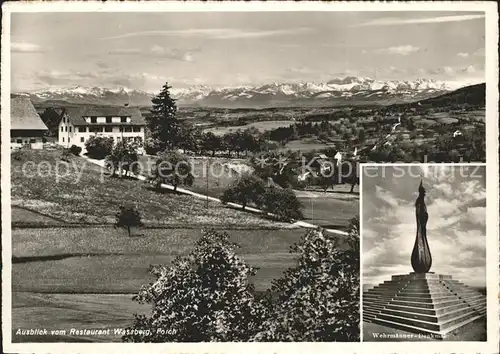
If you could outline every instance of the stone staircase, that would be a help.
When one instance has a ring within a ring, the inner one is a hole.
[[[486,297],[478,292],[455,280],[450,277],[431,273],[420,274],[414,273],[393,276],[391,281],[387,281],[363,293],[363,321],[377,324],[410,332],[428,335],[438,339],[443,339],[453,331],[486,315]]]

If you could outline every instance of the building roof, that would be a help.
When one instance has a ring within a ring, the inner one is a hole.
[[[70,107],[65,109],[65,113],[68,117],[69,121],[74,125],[100,125],[105,123],[88,123],[83,117],[93,116],[104,117],[125,117],[123,116],[131,117],[131,122],[125,123],[111,123],[114,125],[118,124],[131,125],[145,125],[145,120],[141,113],[139,108],[129,107],[100,107],[87,106],[83,107]]]
[[[44,123],[40,117],[37,113],[29,97],[16,96],[18,97],[11,97],[11,109],[10,107],[11,115],[11,130],[48,130],[47,126]]]

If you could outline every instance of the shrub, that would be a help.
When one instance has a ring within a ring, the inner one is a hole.
[[[135,321],[132,327],[127,329],[128,334],[121,339],[127,342],[202,342],[219,341],[223,342],[240,341],[247,341],[259,331],[264,308],[255,300],[253,286],[249,284],[248,279],[255,274],[255,269],[247,265],[235,252],[237,245],[230,242],[228,233],[209,230],[204,232],[194,249],[187,257],[178,257],[168,266],[152,266],[150,272],[156,276],[156,280],[150,284],[143,287],[134,299],[140,303],[148,303],[152,305],[152,312],[150,317],[143,315],[135,315]]]
[[[248,203],[253,203],[258,206],[260,205],[260,200],[261,200],[266,188],[264,181],[258,177],[250,174],[246,174],[241,176],[238,180],[225,191],[220,199],[225,204],[229,202],[233,202],[241,204],[244,210]]]
[[[72,154],[69,148],[63,148],[61,156],[61,160],[68,162],[71,160]]]
[[[21,161],[25,158],[26,154],[24,150],[20,149],[15,149],[11,154],[12,158],[17,161]]]
[[[160,142],[152,138],[147,138],[144,144],[144,152],[145,150],[146,154],[153,155],[160,151]]]
[[[131,234],[131,227],[138,227],[144,225],[141,219],[141,216],[138,210],[137,210],[132,206],[120,206],[119,211],[116,215],[116,220],[115,227],[122,227],[127,229],[129,237]]]
[[[319,341],[359,341],[360,334],[359,323],[359,272],[360,268],[359,257],[359,221],[357,217],[352,219],[349,229],[349,234],[344,245],[338,245],[334,237],[316,230],[310,231],[302,238],[300,242],[291,248],[291,252],[299,252],[299,258],[296,267],[287,270],[282,278],[274,281],[271,287],[271,291],[275,296],[275,301],[268,296],[263,302],[268,308],[267,314],[268,318],[264,321],[261,331],[252,339],[256,341],[312,342]]]
[[[173,152],[167,151],[158,155],[155,166],[152,167],[150,177],[150,181],[154,182],[159,190],[161,183],[171,183],[174,187],[174,191],[176,191],[178,186],[182,184],[189,186],[193,185],[194,179],[192,172],[192,167],[187,157],[179,152]]]
[[[272,214],[272,217],[278,220],[287,221],[304,218],[301,210],[302,206],[292,189],[283,189],[275,187],[267,187],[258,204],[262,206],[265,212]]]
[[[109,137],[91,136],[85,144],[87,151],[87,155],[92,158],[97,159],[103,159],[110,154],[113,148],[113,138]]]
[[[117,170],[121,178],[123,170],[126,176],[129,171],[137,174],[139,169],[138,160],[138,147],[135,143],[129,142],[122,140],[115,145],[112,150],[110,155],[106,156],[106,160],[105,163],[108,169],[112,170],[113,176]]]
[[[70,152],[75,155],[78,156],[79,156],[82,150],[82,148],[78,146],[74,145],[73,144],[70,148]]]

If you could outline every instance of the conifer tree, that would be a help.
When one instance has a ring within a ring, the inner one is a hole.
[[[177,108],[174,97],[172,98],[169,91],[172,88],[166,82],[160,93],[153,98],[152,101],[153,105],[151,111],[151,115],[146,118],[153,142],[154,150],[158,151],[171,150],[179,147],[183,141],[183,133],[185,130],[182,125],[176,117]]]

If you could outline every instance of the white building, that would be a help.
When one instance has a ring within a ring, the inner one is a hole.
[[[75,145],[81,147],[83,152],[85,152],[85,144],[91,136],[97,136],[112,137],[115,143],[124,140],[133,141],[142,145],[144,143],[145,125],[145,121],[139,109],[130,107],[78,107],[76,108],[68,108],[63,111],[61,120],[58,130],[58,143],[63,146],[68,147]]]

